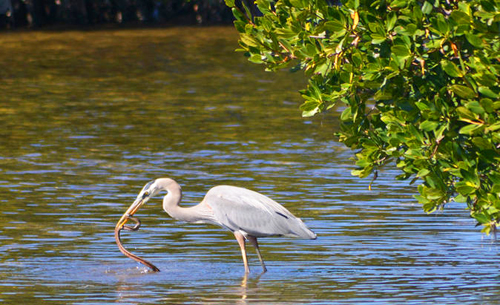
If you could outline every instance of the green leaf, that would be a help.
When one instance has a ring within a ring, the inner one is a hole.
[[[426,168],[424,168],[420,170],[417,174],[418,177],[423,177],[429,174],[430,172],[430,170]]]
[[[468,24],[470,21],[470,16],[463,12],[458,10],[455,10],[451,13],[450,18],[458,24]]]
[[[500,184],[493,184],[492,189],[491,189],[493,193],[498,193],[496,194],[500,193]]]
[[[411,53],[407,46],[405,45],[399,44],[401,45],[394,45],[391,49],[392,52],[397,56],[403,59],[410,57]]]
[[[480,223],[483,224],[487,224],[491,221],[491,217],[488,216],[484,214],[480,213],[475,213],[471,215]]]
[[[302,116],[305,117],[309,117],[313,116],[317,113],[320,112],[320,108],[321,103],[317,101],[308,101],[301,105],[300,108],[302,111]]]
[[[377,33],[372,33],[371,36],[372,40],[372,44],[380,44],[384,42],[387,39],[385,35],[381,35]]]
[[[244,15],[241,10],[240,10],[235,7],[234,6],[231,10],[233,14],[237,21],[240,21],[246,24],[248,20],[247,16]]]
[[[421,143],[424,141],[424,137],[423,139],[424,134],[419,131],[414,125],[410,124],[408,127],[408,130],[413,137],[414,137],[413,141],[417,140],[417,143]]]
[[[472,187],[478,188],[480,183],[479,176],[478,178],[477,174],[474,169],[464,170],[466,169],[461,169],[460,172],[464,180],[463,180],[466,184],[467,185],[474,186]]]
[[[472,140],[472,143],[482,150],[488,150],[493,148],[492,144],[487,140],[483,137],[479,136],[478,137],[474,137]]]
[[[425,1],[422,7],[422,12],[426,15],[430,14],[431,13],[433,8],[432,4],[428,3],[430,2]]]
[[[305,1],[299,0],[289,0],[292,6],[298,9],[301,9],[306,7],[306,5]]]
[[[472,101],[466,104],[466,108],[473,112],[473,113],[481,115],[485,113],[485,111],[484,109],[478,101]]]
[[[394,27],[396,23],[397,19],[397,14],[394,12],[390,12],[388,16],[388,18],[386,22],[386,29],[387,31],[391,31]]]
[[[370,175],[373,169],[373,167],[371,166],[367,166],[369,167],[366,167],[361,170],[352,170],[350,175],[357,176],[360,178],[365,178]]]
[[[227,6],[231,8],[235,6],[235,0],[224,0],[224,1],[226,5]]]
[[[441,61],[441,66],[442,68],[449,76],[454,77],[463,77],[463,75],[459,68],[452,62],[445,59]]]
[[[264,13],[262,14],[270,13],[270,1],[268,0],[256,0],[255,3],[258,7],[260,12]],[[230,0],[233,1],[234,3],[234,0]]]
[[[257,47],[259,46],[259,42],[252,36],[248,34],[242,34],[244,33],[240,34],[240,38],[241,42],[242,42],[246,45],[252,47]]]
[[[481,38],[476,34],[472,33],[466,33],[466,35],[465,35],[470,44],[472,44],[474,47],[481,48],[483,47],[483,42]]]
[[[291,29],[287,28],[283,28],[281,29],[276,29],[275,32],[280,38],[292,38],[296,36],[298,34]]]
[[[408,1],[404,0],[394,0],[390,3],[390,7],[393,9],[399,8],[403,8],[407,6],[408,5]]]
[[[426,191],[426,197],[431,200],[438,200],[444,197],[445,195],[445,194],[441,189],[437,188],[428,188]]]
[[[458,193],[465,197],[475,192],[476,190],[476,188],[472,186],[467,185],[463,182],[459,182],[457,183],[456,183],[455,187]]]
[[[484,86],[482,86],[478,88],[478,91],[482,94],[488,97],[493,98],[499,98],[500,96],[500,95],[496,93],[489,88]]]
[[[346,2],[345,1],[345,6],[350,9],[353,10],[357,10],[357,9],[359,6],[359,0],[350,0]]]
[[[487,127],[486,130],[488,132],[496,131],[500,129],[500,122],[496,122],[498,123],[495,123]]]
[[[342,21],[338,20],[332,20],[324,23],[325,30],[326,29],[335,32],[345,31],[347,27],[346,26]]]
[[[475,133],[474,132],[483,127],[483,125],[469,124],[460,129],[459,132],[461,134],[471,135]]]
[[[424,111],[429,110],[429,105],[427,103],[423,102],[416,102],[415,105],[420,109],[418,110]]]
[[[363,65],[363,58],[361,54],[357,52],[353,54],[352,54],[351,58],[354,65],[358,67]]]
[[[427,132],[435,130],[436,128],[439,124],[439,122],[431,121],[426,120],[420,124],[420,129]]]
[[[444,37],[443,39],[434,39],[426,43],[426,47],[430,49],[430,50],[440,48],[443,44],[445,41]]]
[[[445,35],[449,32],[449,28],[448,23],[445,18],[442,14],[438,14],[436,19],[437,27],[437,28],[441,33]]]
[[[249,58],[248,60],[254,63],[260,64],[263,63],[262,58],[263,57],[259,54],[252,54]]]
[[[423,16],[422,11],[419,5],[414,5],[413,8],[412,12],[413,20],[418,21],[420,21],[421,20]]]
[[[342,113],[340,117],[342,121],[346,121],[351,119],[352,117],[351,107],[349,107],[345,108],[342,112]]]
[[[459,115],[459,118],[463,119],[472,120],[476,120],[476,115],[475,115],[468,109],[462,106],[458,107],[457,106],[456,110]]]
[[[450,88],[452,91],[460,97],[466,99],[471,99],[476,97],[476,95],[473,90],[468,87],[461,85],[454,85],[450,86]]]
[[[487,235],[489,235],[491,233],[492,227],[491,225],[483,224],[484,227],[483,228],[481,231],[481,233],[483,233]]]
[[[434,132],[436,139],[441,139],[443,137],[443,133],[447,130],[449,129],[449,123],[444,123],[446,124],[442,124],[438,129],[434,130]]]

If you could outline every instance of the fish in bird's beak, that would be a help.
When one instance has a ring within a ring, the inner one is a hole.
[[[130,227],[125,227],[125,223],[130,219],[135,220],[140,224],[140,223],[137,218],[132,217],[137,211],[147,200],[148,199],[141,198],[137,198],[134,202],[127,210],[120,219],[117,224],[115,228],[118,229],[128,228]],[[132,230],[137,230],[139,226],[135,225],[137,226]]]
[[[127,210],[120,219],[116,225],[115,230],[115,239],[120,251],[128,257],[149,267],[152,271],[156,272],[160,271],[157,267],[147,261],[143,259],[138,256],[131,253],[123,247],[120,236],[120,232],[122,229],[134,231],[138,230],[141,224],[140,220],[138,218],[132,217],[138,210],[138,209],[150,199],[151,195],[149,188],[153,182],[149,182],[143,189],[139,194],[136,199],[133,203]],[[126,226],[127,220],[131,220],[136,222],[135,226]]]

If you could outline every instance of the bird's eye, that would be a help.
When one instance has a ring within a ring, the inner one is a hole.
[[[149,191],[148,193],[147,191],[143,193],[143,198],[150,196],[149,195]]]

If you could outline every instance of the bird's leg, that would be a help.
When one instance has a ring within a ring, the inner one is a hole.
[[[234,233],[235,237],[238,242],[241,249],[242,257],[245,269],[245,274],[249,273],[249,269],[248,265],[246,252],[245,247],[245,237],[240,233],[236,231]]]
[[[255,248],[259,259],[262,267],[263,269],[263,273],[267,272],[267,269],[261,255],[257,240],[257,238],[252,236],[247,236],[247,238],[250,242]]]
[[[127,215],[127,219],[131,220],[136,222],[135,226],[129,226],[123,225],[122,228],[126,230],[133,231],[135,231],[139,229],[141,225],[141,221],[137,218],[136,217],[132,217],[129,215]]]

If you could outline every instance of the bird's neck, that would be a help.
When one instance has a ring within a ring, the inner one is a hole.
[[[176,183],[170,183],[170,185],[168,185],[166,189],[167,193],[163,200],[163,209],[173,218],[177,219],[177,216],[182,209],[179,205],[180,202],[182,198],[182,192],[180,186]]]
[[[200,205],[195,206],[186,208],[179,206],[179,204],[182,198],[182,192],[180,187],[176,182],[174,185],[170,185],[167,189],[167,194],[163,200],[163,208],[172,218],[183,221],[190,222],[197,222],[204,219],[205,214],[202,210]]]

